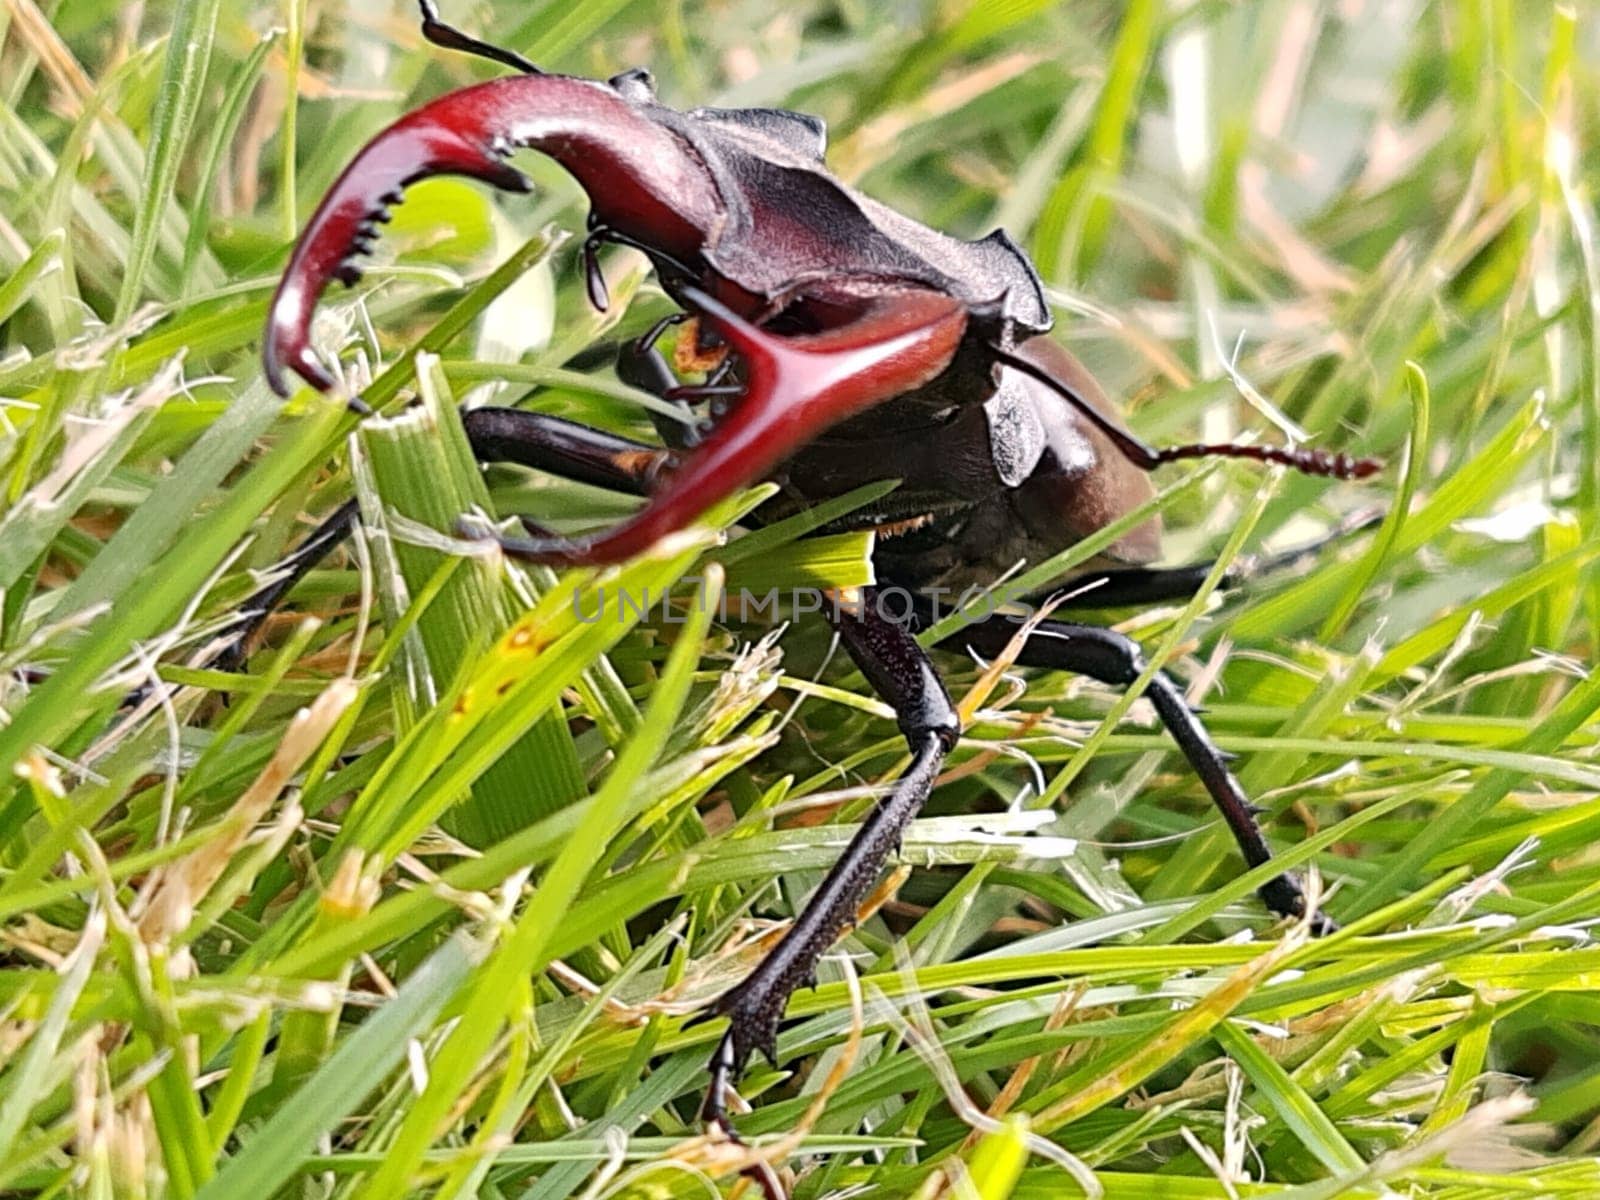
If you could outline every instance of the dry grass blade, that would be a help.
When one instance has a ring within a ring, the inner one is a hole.
[[[250,835],[307,760],[318,749],[357,696],[360,688],[352,679],[342,677],[332,682],[309,707],[299,710],[291,720],[281,743],[251,785],[240,795],[204,843],[176,862],[161,868],[138,921],[139,932],[148,942],[166,942],[186,932],[197,906],[226,871]]]

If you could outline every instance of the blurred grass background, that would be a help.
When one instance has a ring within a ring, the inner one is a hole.
[[[708,516],[704,535],[605,579],[512,570],[442,540],[467,505],[571,527],[626,512],[618,496],[468,461],[454,406],[495,397],[647,437],[647,400],[611,376],[606,348],[670,309],[631,251],[607,251],[612,310],[591,311],[573,257],[586,205],[558,168],[525,154],[537,193],[511,200],[445,180],[412,191],[358,290],[330,293],[319,328],[386,416],[362,424],[320,396],[272,397],[256,357],[265,301],[304,216],[366,137],[421,100],[493,72],[422,44],[410,3],[4,1],[0,36],[0,1194],[33,1197],[699,1196],[734,1191],[743,1151],[702,1141],[695,1114],[717,1028],[683,1021],[754,962],[762,934],[793,913],[903,752],[892,723],[810,621],[774,633],[683,606],[675,619],[578,621],[608,593],[866,580],[865,538],[800,543],[794,524],[719,549],[712,536],[762,497],[758,490]],[[596,77],[647,64],[669,103],[794,106],[829,120],[833,169],[891,206],[968,237],[1002,224],[1034,255],[1058,303],[1058,329],[1153,441],[1305,429],[1323,446],[1389,458],[1378,481],[1334,485],[1231,463],[1161,475],[1171,561],[1290,545],[1371,504],[1392,516],[1298,575],[1188,608],[1114,615],[1189,684],[1289,861],[1314,869],[1347,932],[1311,944],[1268,922],[1200,790],[1144,707],[1054,673],[978,694],[978,667],[949,658],[952,694],[974,696],[968,735],[901,857],[915,871],[792,1003],[778,1068],[753,1064],[739,1125],[802,1196],[1473,1197],[1600,1195],[1600,977],[1596,640],[1600,511],[1600,272],[1594,236],[1600,45],[1594,5],[1472,0],[791,3],[447,3],[446,18],[554,69]],[[312,522],[356,495],[371,534],[302,582],[242,675],[208,665],[232,611]]]

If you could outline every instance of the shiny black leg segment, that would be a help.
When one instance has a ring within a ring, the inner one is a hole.
[[[651,482],[669,457],[658,448],[552,415],[510,408],[484,407],[463,414],[463,424],[475,457],[482,462],[509,462],[561,475],[565,478],[638,496],[647,496]]]
[[[429,42],[442,48],[469,53],[509,67],[523,73],[538,75],[546,73],[529,60],[517,53],[470,36],[442,21],[432,0],[419,0],[423,35]]]
[[[660,351],[654,348],[654,334],[647,343],[645,338],[623,344],[616,359],[616,373],[624,383],[670,401],[682,410],[685,416],[694,421],[693,410],[680,391],[681,386]],[[691,449],[702,440],[703,434],[698,419],[693,424],[677,420],[652,409],[649,414],[658,434],[669,448],[680,451]]]
[[[1134,568],[1104,571],[1073,578],[1066,586],[1069,594],[1057,607],[1063,609],[1103,609],[1183,602],[1191,598],[1209,574],[1215,563],[1204,562],[1169,568]],[[1382,511],[1364,510],[1349,516],[1325,535],[1273,555],[1240,557],[1224,574],[1219,586],[1222,590],[1236,590],[1257,579],[1305,565],[1333,543],[1380,523],[1383,517]]]
[[[566,478],[642,497],[648,494],[651,481],[670,457],[660,449],[554,416],[513,409],[485,407],[463,414],[463,422],[474,456],[482,462],[511,462],[561,475]],[[253,638],[265,620],[299,582],[351,532],[358,511],[355,500],[343,504],[279,565],[280,577],[248,598],[241,606],[234,637],[212,662],[218,669],[235,672],[243,670]]]
[[[847,651],[880,696],[892,706],[913,757],[911,765],[875,807],[782,940],[749,976],[714,1002],[701,1017],[727,1016],[730,1024],[709,1062],[711,1078],[703,1112],[706,1119],[727,1126],[725,1098],[754,1050],[775,1061],[777,1031],[790,995],[801,986],[813,985],[819,960],[850,923],[875,883],[888,856],[898,848],[905,829],[927,800],[944,760],[959,736],[959,719],[935,667],[907,628],[879,612],[874,589],[865,589],[859,608],[838,607],[828,615]]]
[[[641,354],[653,349],[667,328],[683,323],[690,319],[690,313],[683,311],[670,313],[659,319],[642,335],[634,343],[634,350]]]
[[[580,258],[585,278],[586,291],[591,305],[598,313],[608,312],[610,302],[608,287],[598,259],[599,247],[608,240],[609,228],[599,224],[591,212],[589,230],[581,247]]]
[[[1192,597],[1210,573],[1214,563],[1202,562],[1171,568],[1133,568],[1104,571],[1071,578],[1064,586],[1065,594],[1056,609],[1105,609],[1182,602]],[[1238,586],[1247,576],[1236,577],[1236,571],[1229,570],[1220,585],[1224,589]]]
[[[351,500],[344,503],[319,525],[307,539],[278,564],[279,575],[274,581],[251,595],[241,606],[237,616],[237,625],[231,641],[213,660],[211,665],[223,671],[238,672],[243,670],[253,637],[270,614],[305,576],[352,531],[358,510],[357,501]]]
[[[1228,766],[1229,756],[1218,748],[1174,681],[1162,671],[1152,677],[1145,692],[1171,736],[1205,787],[1237,843],[1248,866],[1257,867],[1273,858],[1255,816],[1257,812]],[[1140,646],[1127,636],[1102,627],[1045,620],[1034,629],[1017,660],[1019,665],[1076,672],[1112,686],[1126,687],[1134,683],[1147,665]],[[967,647],[985,657],[998,656],[1018,630],[1019,622],[999,614],[963,629],[942,644],[951,649]],[[1300,883],[1293,875],[1284,874],[1262,886],[1257,892],[1270,910],[1282,916],[1301,917],[1307,904]],[[1338,926],[1320,912],[1312,917],[1313,930],[1320,934],[1331,932]]]

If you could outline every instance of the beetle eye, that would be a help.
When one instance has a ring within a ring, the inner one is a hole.
[[[649,71],[643,68],[634,68],[611,77],[608,82],[611,87],[627,100],[653,100],[655,96],[655,87],[653,77]]]

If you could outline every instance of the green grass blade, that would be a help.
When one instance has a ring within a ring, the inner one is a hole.
[[[291,1178],[303,1160],[315,1151],[317,1138],[333,1129],[403,1060],[412,1039],[426,1032],[445,1005],[467,979],[482,950],[459,937],[448,940],[415,972],[396,996],[370,1017],[229,1161],[197,1194],[199,1200],[223,1200],[243,1194],[269,1194]]]

